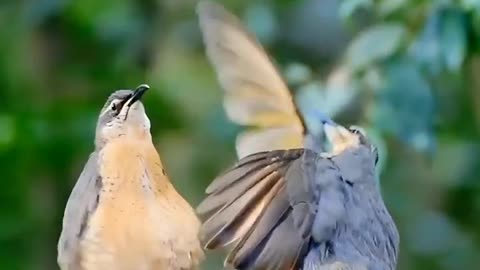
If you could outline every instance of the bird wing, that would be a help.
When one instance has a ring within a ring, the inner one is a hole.
[[[254,153],[271,150],[303,148],[303,136],[305,129],[302,118],[298,112],[288,88],[272,62],[254,36],[247,31],[236,17],[217,4],[205,1],[198,4],[197,11],[207,53],[217,73],[217,76],[224,91],[224,107],[229,118],[235,123],[252,127],[253,128],[240,134],[237,138],[236,145],[237,155],[241,158]]]
[[[87,221],[97,207],[101,185],[101,180],[98,168],[98,157],[96,153],[92,153],[74,187],[68,200],[64,214],[62,232],[58,244],[58,262],[62,270],[74,270],[79,269],[78,262],[79,240],[83,235],[87,226]]]
[[[240,160],[234,167],[215,179],[207,189],[207,198],[198,206],[197,211],[204,222],[200,231],[200,238],[203,245],[208,249],[230,246],[225,265],[231,265],[236,269],[298,269],[308,249],[315,224],[322,222],[317,222],[318,211],[330,210],[318,204],[321,191],[316,189],[314,179],[319,169],[323,170],[326,176],[324,180],[326,187],[333,179],[327,178],[337,176],[328,172],[333,169],[327,159],[322,159],[312,151],[303,149],[292,149],[263,152],[250,155]],[[316,231],[326,232],[328,228],[321,228]]]

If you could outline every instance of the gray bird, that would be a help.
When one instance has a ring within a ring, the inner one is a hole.
[[[326,151],[315,137],[309,135],[285,83],[254,36],[247,31],[236,17],[217,4],[201,1],[197,9],[208,56],[216,71],[221,85],[225,93],[224,106],[230,119],[236,123],[255,127],[240,134],[236,144],[239,161],[231,168],[216,178],[206,190],[207,196],[196,209],[203,221],[199,238],[206,249],[227,248],[228,252],[224,265],[237,269],[374,270],[392,270],[396,268],[399,244],[398,230],[383,201],[376,178],[375,168],[378,158],[377,150],[371,143],[362,129],[354,127],[346,128],[333,122],[324,116],[319,115],[330,148]]]

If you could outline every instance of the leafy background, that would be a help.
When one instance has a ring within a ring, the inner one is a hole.
[[[106,0],[102,1],[34,0],[14,1],[2,0],[0,4],[0,165],[1,176],[0,201],[0,269],[56,269],[56,243],[60,232],[63,209],[71,189],[92,149],[95,123],[99,111],[109,93],[118,88],[132,88],[146,81],[153,88],[144,100],[152,123],[153,137],[174,183],[193,205],[199,202],[205,187],[214,176],[235,160],[234,139],[240,128],[228,123],[221,104],[221,91],[205,55],[194,11],[195,0]],[[292,88],[312,130],[319,130],[310,112],[319,107],[341,123],[361,125],[366,128],[380,148],[381,158],[380,169],[382,191],[401,233],[400,269],[477,269],[480,262],[480,55],[480,0],[343,0],[229,1],[222,3],[240,16],[276,60]],[[203,269],[221,269],[221,253],[212,253]]]

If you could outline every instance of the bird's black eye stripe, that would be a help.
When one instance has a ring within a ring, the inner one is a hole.
[[[133,96],[131,94],[120,100],[116,100],[111,102],[111,110],[116,113],[118,114],[127,101]]]

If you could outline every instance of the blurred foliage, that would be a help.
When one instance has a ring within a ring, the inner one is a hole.
[[[206,60],[194,10],[195,0],[122,0],[92,1],[44,0],[8,1],[0,1],[0,156],[3,186],[0,190],[0,269],[56,269],[56,247],[65,203],[93,145],[95,122],[99,111],[109,93],[118,88],[131,88],[145,82],[155,90],[146,96],[145,103],[152,125],[153,138],[175,185],[195,206],[201,198],[204,188],[212,178],[235,160],[233,143],[239,128],[227,122],[221,103],[221,93],[212,68]],[[380,149],[381,157],[380,175],[383,194],[401,232],[401,254],[399,269],[475,269],[480,262],[480,97],[480,2],[476,0],[342,0],[229,1],[222,2],[240,16],[272,55],[291,86],[312,130],[318,133],[318,126],[313,117],[315,109],[324,111],[343,124],[356,124],[366,127]],[[212,253],[204,269],[221,269],[221,254]]]

